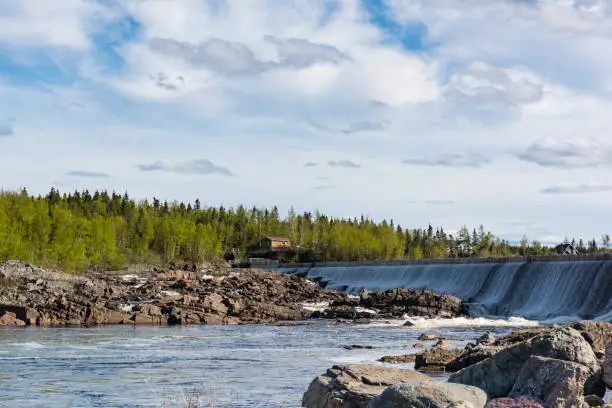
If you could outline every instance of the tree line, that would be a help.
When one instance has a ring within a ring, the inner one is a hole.
[[[131,263],[159,263],[182,262],[197,263],[222,257],[229,251],[243,253],[266,236],[282,236],[290,238],[299,248],[295,260],[318,261],[350,261],[463,257],[544,255],[554,253],[554,248],[547,247],[536,241],[529,242],[525,236],[519,244],[512,244],[486,231],[482,225],[471,230],[464,226],[455,235],[446,233],[443,228],[404,228],[392,220],[376,222],[366,217],[349,219],[329,217],[317,211],[298,214],[292,208],[285,217],[280,215],[278,208],[244,208],[204,207],[199,200],[191,203],[161,201],[157,199],[137,201],[124,194],[85,191],[63,194],[52,188],[46,196],[32,196],[25,190],[0,192],[0,261],[13,259],[75,271],[90,269],[115,269]],[[576,244],[579,250],[589,254],[608,249],[609,235],[601,238],[605,248],[599,247],[594,239],[585,244],[581,239]]]

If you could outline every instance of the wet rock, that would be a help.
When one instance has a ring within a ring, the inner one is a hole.
[[[491,332],[487,332],[477,339],[477,344],[480,344],[489,345],[494,343],[496,339],[495,338],[492,334]]]
[[[440,340],[440,337],[438,335],[429,333],[423,333],[419,335],[418,340],[421,341],[435,341]]]
[[[481,390],[475,387],[463,385],[440,382],[424,381],[416,379],[398,383],[388,388],[379,396],[374,399],[368,406],[368,408],[401,408],[405,407],[434,408],[460,407],[479,408],[483,408],[487,401],[487,395]]]
[[[364,291],[360,297],[360,304],[365,307],[379,310],[381,315],[398,318],[404,316],[448,317],[448,318],[462,315],[461,300],[455,296],[444,294],[439,294],[425,290],[401,289],[392,289],[382,292]]]
[[[447,365],[461,354],[463,350],[456,348],[452,348],[452,345],[442,341],[437,345],[432,348],[419,353],[417,353],[415,361],[415,369],[419,370],[434,371],[444,371]]]
[[[524,396],[538,401],[542,401],[547,408],[580,407],[584,401],[582,396],[585,384],[590,374],[589,369],[585,366],[577,363],[544,357],[532,356],[523,367],[509,395],[514,398]]]
[[[417,354],[409,354],[407,355],[383,356],[378,361],[386,363],[397,364],[403,364],[415,362]]]
[[[374,346],[354,345],[345,345],[341,347],[347,350],[364,349],[374,349]]]
[[[538,402],[533,400],[526,397],[513,398],[509,398],[499,398],[491,400],[486,406],[485,408],[545,408]]]
[[[446,366],[446,371],[455,372],[491,357],[502,349],[501,347],[488,347],[482,344],[475,345],[473,344],[469,344],[464,349],[461,354],[451,361]]]
[[[17,318],[16,314],[11,312],[6,312],[0,316],[0,326],[25,326],[26,324],[25,322]]]
[[[323,375],[316,377],[311,383],[302,400],[302,406],[306,408],[334,408],[338,407],[355,408],[366,408],[371,401],[388,387],[401,381],[414,380],[421,382],[430,382],[435,380],[411,370],[396,369],[388,367],[368,365],[345,365],[343,366],[334,366]]]

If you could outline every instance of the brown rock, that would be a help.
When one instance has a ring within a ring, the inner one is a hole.
[[[303,397],[302,405],[307,408],[329,408],[333,407],[352,408],[366,408],[371,401],[389,386],[402,381],[411,380],[419,380],[427,383],[434,380],[411,370],[405,370],[381,366],[365,365],[347,365],[345,366],[334,366],[324,375],[316,377],[312,382]]]
[[[414,354],[411,354],[407,355],[384,356],[377,361],[388,363],[397,364],[403,364],[408,363],[415,362],[416,356],[418,355]]]
[[[448,343],[440,343],[440,346],[432,348],[423,352],[417,353],[415,360],[415,369],[419,370],[434,371],[444,371],[447,364],[451,362],[461,354],[463,350],[456,348],[449,348]]]
[[[589,344],[590,344],[594,351],[605,350],[608,344],[612,343],[612,323],[589,321],[581,321],[571,325],[571,327],[578,331]]]
[[[0,326],[25,326],[26,324],[25,322],[17,318],[16,314],[11,312],[6,312],[1,316],[0,317]]]

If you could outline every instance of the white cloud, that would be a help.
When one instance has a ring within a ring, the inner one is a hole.
[[[0,172],[15,175],[5,187],[30,186],[44,190],[56,180],[69,189],[80,187],[134,191],[134,196],[163,196],[172,199],[191,198],[198,191],[206,191],[211,205],[220,203],[294,206],[348,217],[364,213],[376,218],[387,217],[408,226],[442,223],[448,230],[479,223],[510,236],[545,236],[600,232],[600,220],[610,212],[598,194],[566,194],[563,206],[557,205],[558,196],[537,192],[602,190],[584,180],[598,180],[610,157],[612,55],[601,50],[612,48],[611,3],[604,0],[540,1],[536,6],[507,1],[465,0],[389,0],[392,15],[402,22],[423,22],[427,27],[423,44],[430,48],[413,53],[390,41],[383,27],[376,26],[357,0],[341,0],[333,15],[326,14],[327,0],[173,0],[171,8],[166,0],[98,2],[67,0],[57,4],[40,0],[21,2],[10,0],[0,4],[0,47],[20,71],[4,71],[0,81],[0,112],[7,121],[0,133],[12,133],[17,122],[17,136],[0,139],[1,152],[12,152],[0,161]],[[132,39],[111,44],[101,55],[98,34],[114,39],[118,33],[101,32],[107,24],[128,15],[141,27]],[[537,227],[501,225],[499,216],[539,222]],[[61,157],[65,160],[49,163],[42,177],[37,166],[49,157]],[[114,177],[87,177],[88,169],[94,169]],[[203,174],[237,175],[233,177],[198,177]],[[61,69],[61,81],[49,77]],[[150,161],[159,157],[172,157],[173,161]],[[322,180],[333,171],[333,182]],[[262,178],[275,181],[262,187]],[[391,190],[394,200],[384,200]],[[212,160],[188,160],[196,156]]]
[[[556,140],[558,139],[546,138],[535,142],[524,151],[517,156],[522,160],[531,162],[541,166],[563,168],[571,169],[585,167],[594,167],[612,165],[612,145],[607,145],[597,141],[579,138]]]
[[[144,164],[138,165],[139,170],[147,172],[150,171],[156,171],[171,172],[188,175],[189,174],[202,175],[219,174],[227,176],[233,176],[232,172],[227,168],[216,165],[207,159],[197,159],[187,162],[183,162],[175,163],[164,158],[163,160],[158,160],[150,164]]]
[[[328,165],[331,167],[335,167],[354,168],[359,168],[362,166],[350,160],[331,160],[333,161],[328,161]]]
[[[612,191],[612,184],[608,183],[596,183],[592,183],[582,184],[567,184],[550,187],[541,190],[542,193],[551,194],[577,194],[594,193],[607,192]]]
[[[417,157],[403,160],[403,164],[419,165],[453,167],[459,167],[478,168],[491,162],[489,158],[476,154],[447,154],[435,158]]]
[[[56,2],[52,2],[45,0],[3,0],[0,6],[0,43],[5,42],[15,46],[23,45],[37,47],[44,45],[66,47],[79,50],[86,49],[90,44],[88,30],[115,14],[111,9],[107,8],[96,2],[84,0],[64,0]]]

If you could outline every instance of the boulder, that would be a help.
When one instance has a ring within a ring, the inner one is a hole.
[[[446,371],[451,372],[455,372],[470,366],[491,357],[502,349],[501,347],[489,346],[482,344],[475,345],[473,344],[468,344],[459,356],[446,364]]]
[[[544,408],[540,403],[532,400],[526,397],[513,398],[509,398],[499,398],[491,400],[486,406],[485,408]]]
[[[435,341],[440,340],[440,336],[430,333],[423,333],[419,335],[418,340],[421,341]]]
[[[415,369],[419,370],[438,371],[444,371],[447,364],[448,364],[459,356],[462,352],[462,350],[457,348],[452,348],[452,345],[443,341],[440,341],[432,348],[419,353],[416,355],[415,364]]]
[[[0,326],[25,326],[26,324],[25,322],[17,318],[16,314],[11,312],[5,312],[4,314],[0,316]]]
[[[601,369],[593,351],[590,346],[578,332],[570,328],[556,328],[542,333],[528,340],[502,350],[492,356],[451,375],[449,382],[460,383],[475,386],[485,390],[491,399],[508,396],[514,385],[524,364],[533,356],[544,357],[577,363],[585,367],[588,371],[588,378],[584,384],[584,395],[592,394],[602,396],[605,390],[601,381]]]
[[[316,377],[311,383],[302,400],[302,406],[306,408],[366,408],[371,401],[388,387],[399,382],[413,380],[420,382],[430,382],[435,380],[413,371],[381,366],[367,365],[345,365],[343,366],[334,366],[323,375]]]
[[[400,364],[404,364],[408,363],[415,362],[417,354],[409,354],[407,355],[383,356],[383,357],[378,360],[378,361],[387,363]]]
[[[584,401],[582,396],[585,384],[591,372],[586,366],[573,362],[536,356],[532,356],[523,367],[511,391],[508,396],[512,398],[524,396],[537,401],[542,401],[547,408],[580,407]]]
[[[588,395],[592,394],[602,396],[605,394],[605,387],[601,379],[601,367],[591,347],[578,331],[573,329],[564,327],[548,332],[536,337],[531,340],[532,355],[557,359],[573,362],[586,366],[589,370],[589,377],[584,387],[584,395]]]
[[[612,389],[612,342],[606,347],[605,357],[603,365],[603,374],[602,379],[606,386],[610,389]]]
[[[492,334],[491,332],[487,332],[477,339],[477,344],[486,344],[486,345],[494,343],[496,339],[495,338]]]
[[[612,323],[589,321],[581,321],[571,325],[571,327],[578,331],[591,346],[595,352],[605,350],[608,344],[612,343]]]
[[[448,381],[452,383],[457,383],[474,386],[484,390],[490,399],[506,397],[511,390],[524,364],[529,358],[531,354],[531,349],[529,344],[525,343],[520,343],[516,345],[503,350],[497,353],[491,357],[468,367],[450,376]]]
[[[423,408],[445,408],[450,407],[483,408],[487,401],[487,395],[479,388],[464,385],[439,382],[411,380],[398,383],[388,388],[368,405],[368,408],[402,408],[406,407]]]

